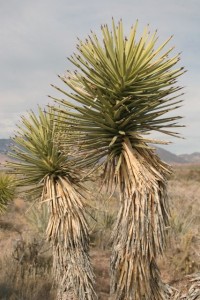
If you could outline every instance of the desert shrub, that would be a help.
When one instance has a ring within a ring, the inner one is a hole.
[[[6,212],[5,211],[9,204],[13,199],[15,194],[15,183],[14,176],[12,176],[3,172],[0,172],[0,213]]]
[[[200,165],[180,165],[173,168],[173,172],[171,175],[171,180],[182,181],[200,181]]]
[[[89,215],[89,220],[91,231],[90,229],[90,234],[91,244],[102,249],[106,249],[110,248],[111,244],[111,235],[114,222],[116,218],[116,211],[114,206],[115,202],[115,199],[111,199],[107,200],[101,199],[104,201],[99,201],[99,199],[97,199],[93,202],[93,206],[94,207],[90,208]],[[98,198],[102,197],[104,196],[98,196],[100,197]]]
[[[169,183],[169,191],[171,206],[171,218],[169,234],[169,241],[165,261],[167,265],[166,267],[170,272],[172,280],[180,278],[185,274],[190,274],[196,272],[200,269],[200,260],[199,256],[200,248],[200,199],[199,195],[200,191],[198,176],[193,179],[191,177],[191,172],[199,172],[198,168],[186,166],[185,167],[176,167],[174,178]]]
[[[47,205],[43,204],[34,204],[36,205],[32,205],[30,209],[28,210],[26,214],[26,218],[29,223],[33,229],[35,231],[42,236],[45,236],[45,234],[48,222],[49,217],[49,213]]]
[[[13,229],[13,223],[8,221],[0,220],[0,229],[4,230],[5,232],[5,230],[10,231],[14,230]]]
[[[111,198],[107,193],[106,190],[102,188],[102,182],[99,178],[98,175],[94,176],[94,181],[87,181],[87,189],[93,192],[88,196],[87,203],[86,216],[89,224],[90,232],[90,241],[92,246],[96,248],[100,248],[101,250],[110,249],[111,245],[111,236],[114,223],[117,217],[117,205],[118,207],[117,193],[114,193]],[[96,181],[95,178],[98,178]]]
[[[11,300],[39,300],[44,299],[53,300],[55,296],[52,287],[51,268],[52,264],[52,260],[46,248],[48,246],[42,241],[37,241],[35,238],[31,241],[27,241],[22,239],[19,239],[14,246],[10,254],[5,256],[1,258],[0,265],[0,299]]]

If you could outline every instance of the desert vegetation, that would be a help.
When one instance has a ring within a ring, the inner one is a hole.
[[[51,248],[45,237],[45,225],[48,221],[48,212],[45,207],[41,208],[36,205],[31,207],[30,198],[25,195],[21,194],[21,198],[15,198],[14,202],[9,204],[6,214],[0,216],[0,241],[1,245],[0,268],[0,299],[4,299],[9,300],[13,299],[30,300],[50,299],[54,300],[56,296],[56,286],[52,284],[53,280],[51,271],[53,262]],[[194,274],[198,274],[200,267],[200,221],[199,217],[200,213],[199,183],[200,179],[200,166],[174,166],[172,175],[169,180],[169,199],[171,207],[170,232],[168,245],[164,256],[160,258],[158,264],[160,268],[162,280],[181,292],[185,294],[194,283],[190,281],[195,279]],[[90,198],[91,206],[87,215],[87,219],[90,226],[90,244],[91,248],[90,253],[93,267],[95,272],[96,284],[95,288],[100,299],[103,300],[109,299],[109,287],[110,283],[109,272],[109,264],[111,248],[111,243],[110,236],[112,231],[112,227],[117,217],[118,206],[118,202],[114,195],[110,198],[106,192],[98,193],[98,187],[96,187],[95,197]]]
[[[178,213],[177,207],[184,208],[183,199],[175,199],[175,188],[172,183],[176,178],[170,180],[172,196],[168,194],[168,181],[171,175],[170,167],[159,158],[152,145],[167,143],[148,136],[152,132],[156,131],[173,136],[179,136],[173,129],[182,126],[176,122],[182,117],[175,115],[169,116],[168,113],[177,109],[182,101],[180,91],[183,88],[177,85],[177,78],[185,72],[182,67],[175,67],[179,61],[179,55],[171,56],[172,48],[164,50],[170,39],[157,47],[157,32],[150,34],[147,26],[138,42],[136,39],[137,23],[132,27],[129,37],[124,36],[122,20],[116,25],[112,19],[112,30],[106,25],[101,27],[104,42],[100,42],[93,31],[86,41],[79,41],[77,52],[68,59],[77,69],[59,78],[74,92],[69,92],[54,86],[65,98],[52,98],[56,104],[44,111],[39,107],[38,115],[30,111],[28,117],[23,117],[10,152],[13,161],[8,163],[9,171],[15,175],[17,185],[23,195],[32,200],[32,221],[40,234],[35,239],[21,235],[10,254],[14,271],[6,275],[13,280],[13,290],[21,285],[19,299],[25,299],[31,294],[33,300],[47,292],[46,298],[54,297],[58,300],[94,300],[98,298],[96,291],[93,268],[89,253],[89,247],[93,246],[95,255],[99,255],[98,249],[110,252],[110,297],[114,300],[148,300],[177,299],[181,297],[180,291],[172,288],[161,276],[160,269],[165,263],[167,268],[173,264],[173,272],[191,273],[198,267],[198,262],[191,259],[189,252],[190,246],[196,243],[197,232],[193,235],[188,229],[198,223],[198,216],[194,214],[194,207],[185,207],[184,223]],[[41,282],[41,276],[44,276],[47,288],[41,285],[41,290],[33,293],[34,288]],[[180,248],[184,248],[186,252],[179,254]],[[160,259],[165,252],[167,260]],[[14,297],[18,294],[13,292],[9,297]],[[27,289],[23,291],[28,277]],[[45,236],[43,228],[46,223]]]
[[[6,209],[10,201],[11,202],[13,200],[15,193],[15,186],[14,181],[15,183],[14,177],[9,175],[6,173],[2,171],[1,173],[0,171],[0,213],[3,213]]]

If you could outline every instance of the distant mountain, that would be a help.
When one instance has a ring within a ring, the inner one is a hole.
[[[171,164],[183,164],[187,163],[192,164],[199,164],[200,162],[200,152],[195,152],[191,154],[185,154],[177,155],[166,150],[162,148],[157,148],[156,151],[160,158],[164,161]]]
[[[186,161],[185,158],[180,155],[177,155],[173,153],[162,148],[157,147],[156,150],[156,152],[161,159],[167,163],[174,164],[181,164],[189,162],[188,163],[191,161]]]
[[[12,140],[10,139],[0,139],[0,153],[2,153],[6,154],[10,145],[12,144]]]
[[[195,152],[191,154],[183,154],[178,156],[185,160],[185,162],[190,163],[200,163],[200,152]]]

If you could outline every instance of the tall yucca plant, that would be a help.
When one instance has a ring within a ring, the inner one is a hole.
[[[120,191],[120,198],[121,206],[114,230],[113,237],[113,247],[111,263],[111,293],[115,299],[166,299],[164,287],[161,282],[156,260],[157,256],[162,253],[166,243],[166,230],[168,226],[169,212],[166,189],[166,178],[169,172],[169,167],[159,159],[149,144],[156,143],[164,143],[146,137],[151,131],[156,131],[170,135],[178,136],[171,128],[180,126],[175,122],[181,117],[177,116],[163,116],[178,107],[181,101],[176,99],[180,94],[181,87],[176,86],[176,79],[184,72],[182,68],[173,68],[179,60],[179,55],[169,57],[173,48],[163,50],[171,38],[156,48],[157,32],[151,35],[147,26],[138,42],[136,38],[137,23],[132,27],[129,37],[124,37],[122,20],[116,27],[114,20],[111,31],[106,24],[102,28],[103,42],[99,41],[93,31],[86,41],[79,41],[77,47],[78,53],[68,58],[78,70],[71,72],[60,78],[75,92],[69,93],[55,86],[55,88],[76,102],[65,99],[53,99],[63,107],[63,111],[67,117],[65,123],[73,129],[74,141],[77,137],[80,153],[83,157],[79,164],[86,167],[103,163],[104,167],[104,181],[109,190],[118,187]]]
[[[11,175],[1,172],[0,173],[0,214],[4,213],[9,203],[13,200],[15,193],[15,188],[14,177]]]
[[[19,176],[18,183],[19,185],[28,187],[28,191],[33,193],[43,205],[47,204],[49,208],[49,219],[47,227],[47,237],[53,246],[53,272],[56,277],[58,286],[58,292],[57,299],[83,299],[91,300],[96,299],[96,295],[93,289],[93,274],[88,253],[89,241],[88,228],[84,213],[84,189],[80,182],[80,178],[81,174],[75,169],[73,160],[69,156],[69,150],[62,151],[59,146],[59,140],[62,134],[58,125],[58,119],[62,117],[57,115],[50,110],[46,113],[39,108],[39,117],[32,112],[30,112],[27,118],[22,117],[22,123],[17,134],[14,139],[15,146],[12,149],[12,157],[17,160],[9,165],[14,169],[14,173]]]

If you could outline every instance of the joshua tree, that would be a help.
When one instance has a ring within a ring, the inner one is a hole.
[[[10,175],[2,172],[0,172],[0,214],[3,213],[6,209],[10,201],[11,202],[13,200],[15,193],[15,187],[14,180],[13,176]]]
[[[51,110],[46,113],[39,109],[39,116],[36,116],[32,111],[27,118],[22,117],[22,125],[14,139],[15,146],[13,146],[11,155],[17,160],[9,165],[14,169],[14,173],[18,175],[18,184],[21,186],[27,186],[29,194],[30,192],[44,205],[48,205],[49,209],[49,219],[47,229],[47,237],[53,247],[53,272],[57,280],[58,288],[58,292],[57,299],[70,299],[91,300],[96,299],[96,295],[93,289],[93,273],[91,269],[89,255],[88,256],[89,241],[88,228],[84,213],[84,189],[80,182],[81,173],[77,171],[67,149],[63,152],[59,145],[61,130],[57,125],[60,117]]]
[[[136,38],[137,23],[132,27],[129,37],[124,37],[122,21],[116,27],[113,20],[112,31],[106,25],[102,26],[103,42],[99,41],[93,31],[86,41],[79,41],[77,47],[78,53],[68,58],[77,69],[59,78],[75,92],[70,93],[55,86],[55,88],[74,101],[72,102],[66,98],[62,99],[53,98],[62,107],[58,109],[66,115],[65,123],[73,130],[73,143],[77,140],[80,153],[84,158],[77,163],[82,167],[87,167],[102,164],[104,168],[103,179],[109,191],[119,188],[120,208],[113,234],[113,247],[111,261],[111,294],[116,300],[166,299],[165,288],[161,283],[159,271],[156,262],[157,256],[163,253],[166,243],[166,232],[168,225],[169,211],[166,188],[166,178],[170,171],[168,166],[159,159],[151,145],[156,143],[161,144],[165,142],[146,137],[149,133],[156,131],[177,137],[177,134],[170,129],[179,126],[176,122],[180,117],[176,116],[162,116],[179,107],[181,100],[176,100],[180,93],[181,87],[176,86],[176,79],[184,72],[182,67],[174,68],[179,60],[179,54],[173,57],[169,57],[173,48],[163,51],[170,38],[157,48],[157,32],[151,35],[147,26],[138,42]],[[70,146],[70,140],[65,142]]]

